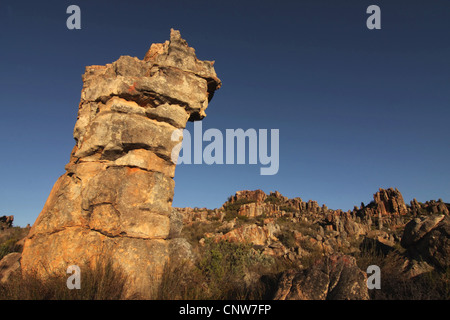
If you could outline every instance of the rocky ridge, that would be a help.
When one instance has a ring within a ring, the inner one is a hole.
[[[449,261],[450,253],[448,222],[450,205],[440,200],[420,203],[415,199],[407,205],[398,189],[381,189],[375,193],[371,203],[346,211],[329,209],[326,205],[320,206],[315,200],[304,201],[300,198],[289,199],[278,192],[272,192],[267,195],[261,190],[247,191],[239,191],[218,209],[194,208],[174,208],[175,212],[183,219],[181,234],[190,240],[193,246],[203,247],[207,242],[217,242],[248,243],[264,255],[293,263],[297,268],[284,272],[279,281],[279,287],[274,297],[280,299],[364,299],[368,297],[367,288],[364,284],[367,279],[364,275],[365,270],[358,269],[353,257],[362,255],[368,250],[384,257],[391,253],[397,253],[396,257],[402,260],[400,273],[407,279],[435,270],[446,270],[450,265]],[[343,262],[351,272],[335,275],[329,273],[324,269],[331,261],[340,267]],[[333,295],[327,289],[330,285],[329,280],[337,277],[342,280],[333,284],[339,294]],[[355,291],[345,291],[344,287],[349,288],[360,288]],[[199,231],[192,235],[194,229]]]
[[[313,201],[304,201],[299,198],[290,199],[277,192],[266,194],[262,190],[236,192],[219,209],[193,208],[171,208],[168,247],[173,262],[183,267],[185,261],[190,261],[190,266],[197,265],[218,248],[210,245],[225,243],[233,244],[229,250],[241,250],[244,244],[249,251],[244,255],[265,263],[278,261],[285,265],[275,277],[263,298],[276,299],[362,299],[376,298],[366,285],[367,277],[365,270],[366,265],[361,263],[367,253],[377,262],[394,264],[396,277],[401,276],[402,282],[398,283],[388,277],[385,281],[393,281],[393,286],[405,286],[405,280],[415,284],[430,278],[430,273],[445,274],[450,266],[450,218],[448,212],[450,206],[441,200],[419,203],[415,199],[406,206],[400,193],[397,189],[380,190],[374,194],[374,201],[346,212],[330,209]],[[0,261],[0,276],[4,283],[11,274],[19,269],[20,253],[12,252]],[[267,275],[244,269],[244,284],[249,285],[262,282]],[[175,277],[188,275],[173,274]],[[426,289],[431,284],[425,282]],[[207,288],[211,284],[202,283]]]

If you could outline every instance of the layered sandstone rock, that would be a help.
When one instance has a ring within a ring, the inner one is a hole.
[[[173,138],[175,130],[183,129],[188,121],[201,120],[214,93],[221,85],[213,67],[213,62],[197,60],[194,49],[189,47],[178,31],[171,29],[170,40],[162,44],[153,44],[143,60],[128,56],[123,56],[113,63],[102,66],[88,66],[83,77],[83,86],[77,121],[74,130],[75,145],[65,173],[57,180],[43,209],[26,240],[21,263],[25,272],[34,271],[44,276],[44,272],[65,270],[70,265],[83,265],[95,262],[98,257],[108,255],[130,278],[130,289],[145,295],[152,286],[152,281],[160,276],[164,265],[169,258],[170,245],[168,239],[171,228],[170,218],[174,187],[173,181],[175,166],[172,155],[175,146],[181,141]]]
[[[222,235],[215,236],[214,239],[216,241],[227,241],[237,243],[250,243],[254,245],[264,246],[278,240],[275,235],[279,231],[279,227],[273,224],[274,223],[270,223],[261,227],[254,224],[250,224],[239,227],[232,230]]]
[[[427,201],[424,203],[418,202],[415,197],[410,203],[410,210],[413,215],[428,214],[433,213],[440,213],[444,214],[449,215],[450,213],[448,206],[441,200],[443,199],[438,199],[438,201],[433,200]]]
[[[411,212],[404,202],[402,194],[395,188],[384,189],[380,188],[378,192],[373,195],[374,201],[366,205],[362,203],[360,208],[356,207],[354,208],[353,213],[360,216],[365,217],[384,217],[403,216]]]
[[[379,188],[381,189],[374,196],[374,200],[377,207],[376,210],[383,216],[391,214],[395,214],[404,215],[407,213],[407,208],[402,196],[400,192],[396,189],[389,188],[387,190]]]

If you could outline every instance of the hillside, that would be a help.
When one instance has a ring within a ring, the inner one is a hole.
[[[381,189],[375,193],[372,202],[349,211],[333,210],[310,200],[306,202],[299,198],[290,199],[277,192],[266,194],[262,190],[236,192],[219,209],[195,208],[173,208],[171,218],[170,239],[172,247],[172,260],[165,266],[162,280],[156,288],[152,288],[153,298],[162,299],[395,299],[448,299],[450,251],[449,232],[450,225],[449,204],[433,200],[422,203],[413,200],[407,205],[398,189]],[[3,298],[8,298],[8,286],[17,285],[23,242],[30,229],[13,227],[13,216],[0,217],[0,278],[3,284]],[[368,289],[367,284],[369,273],[368,266],[378,266],[381,272],[380,289]],[[50,292],[58,297],[54,288],[48,288]]]
[[[219,244],[224,243],[240,246],[246,244],[255,258],[267,267],[265,272],[282,278],[294,270],[311,270],[332,258],[338,265],[344,256],[349,262],[349,268],[362,274],[361,280],[347,279],[362,287],[359,296],[354,297],[344,294],[338,298],[366,298],[367,290],[362,284],[368,265],[378,265],[381,269],[381,290],[368,290],[370,298],[383,299],[443,298],[448,297],[448,293],[436,288],[448,284],[449,248],[448,230],[449,226],[449,205],[439,200],[432,200],[422,204],[414,199],[406,205],[401,194],[397,189],[381,189],[374,194],[374,200],[367,205],[355,206],[352,211],[333,210],[310,200],[306,202],[299,198],[290,199],[277,192],[266,194],[262,190],[248,191],[239,191],[225,202],[221,208],[212,210],[204,208],[175,208],[172,219],[180,221],[171,236],[186,238],[199,261]],[[333,295],[324,295],[320,291],[307,294],[302,291],[319,286],[313,281],[320,281],[320,278],[301,284],[302,290],[291,283],[289,289],[280,287],[282,282],[279,277],[269,291],[273,298],[333,298]],[[257,263],[250,261],[249,273],[243,275],[249,285],[252,280],[258,282],[262,275],[250,271]],[[433,279],[433,283],[422,284],[422,279]],[[430,289],[429,296],[426,290],[427,285]]]

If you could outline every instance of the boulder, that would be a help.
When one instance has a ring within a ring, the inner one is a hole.
[[[250,243],[256,245],[264,246],[270,243],[275,240],[277,240],[274,234],[280,230],[274,224],[269,224],[262,227],[258,226],[255,224],[246,224],[246,225],[236,228],[230,231],[223,235],[216,236],[214,237],[216,241],[227,241],[241,243]]]
[[[267,196],[263,191],[258,189],[253,191],[247,190],[237,191],[235,195],[231,197],[230,197],[228,202],[232,204],[238,202],[264,202],[264,201],[267,197]]]

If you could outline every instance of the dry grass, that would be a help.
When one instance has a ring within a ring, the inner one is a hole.
[[[44,279],[34,273],[21,274],[17,273],[12,276],[6,284],[0,284],[0,300],[112,300],[127,299],[133,296],[126,292],[125,287],[127,282],[127,278],[123,272],[112,264],[111,259],[100,259],[93,267],[85,266],[80,266],[81,272],[81,289],[68,289],[67,284],[67,280],[70,275],[65,272],[65,270],[61,272],[48,274]]]
[[[380,267],[381,275],[381,289],[374,289],[368,291],[372,300],[450,300],[450,268],[443,272],[435,271],[428,272],[411,278],[405,272],[405,254],[396,250],[385,255],[373,248],[367,248],[363,250],[355,257],[361,270],[365,271],[369,265],[376,265]]]
[[[27,235],[29,230],[26,228],[14,227],[4,230],[0,231],[0,260],[5,256],[10,253],[15,252],[22,252],[22,246],[18,241],[22,239]]]

